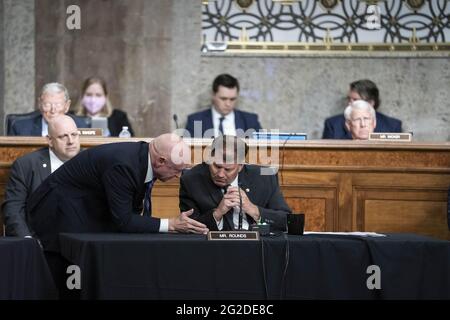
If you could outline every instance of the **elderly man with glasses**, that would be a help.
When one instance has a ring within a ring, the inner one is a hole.
[[[48,132],[48,124],[50,120],[60,115],[64,115],[68,112],[71,102],[68,91],[64,86],[58,83],[49,83],[44,86],[38,99],[38,103],[39,111],[30,114],[30,116],[23,119],[18,119],[13,122],[8,129],[7,136],[47,136]],[[70,115],[75,122],[77,127],[88,127],[83,118]]]

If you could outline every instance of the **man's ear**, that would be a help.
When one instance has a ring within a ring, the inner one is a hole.
[[[165,164],[167,161],[165,157],[159,156],[157,162],[158,167],[159,167]]]
[[[48,135],[46,136],[47,142],[50,148],[53,148],[53,142],[52,138]]]
[[[69,111],[71,103],[71,100],[69,100],[66,102],[65,111],[64,109],[64,114],[65,114]]]
[[[348,132],[351,132],[349,123],[346,119],[345,124],[345,126]]]
[[[376,118],[373,120],[374,124],[374,130],[376,127],[377,123],[376,122]]]
[[[239,164],[239,167],[238,172],[242,172],[240,171],[242,170],[244,165],[243,164]]]

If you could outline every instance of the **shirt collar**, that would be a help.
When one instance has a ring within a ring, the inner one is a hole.
[[[216,107],[212,106],[212,115],[213,119],[217,119],[218,120],[222,117],[224,117],[226,119],[234,120],[234,110],[232,111],[228,114],[224,116],[219,113],[215,108]]]
[[[144,181],[145,183],[149,182],[153,180],[153,172],[151,162],[150,151],[148,154],[148,169],[146,175],[145,181]]]
[[[42,127],[41,134],[43,136],[47,136],[48,134],[48,124],[44,118],[43,116],[41,119],[42,126],[40,127]]]
[[[51,173],[52,173],[58,169],[58,168],[64,164],[64,161],[60,160],[56,155],[51,149],[49,149],[49,153],[50,163]]]

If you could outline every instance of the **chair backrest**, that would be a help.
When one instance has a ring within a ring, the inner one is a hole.
[[[5,117],[4,130],[4,134],[5,136],[9,134],[8,133],[13,124],[16,120],[24,120],[28,119],[33,118],[40,112],[38,111],[33,111],[33,112],[17,114],[7,114]]]
[[[448,192],[447,209],[447,218],[448,228],[450,231],[450,188],[449,186]]]

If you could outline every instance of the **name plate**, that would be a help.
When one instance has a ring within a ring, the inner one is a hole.
[[[254,231],[211,231],[209,232],[208,233],[208,240],[245,240],[256,241],[260,240],[259,233],[260,232]]]
[[[81,136],[103,136],[103,129],[99,128],[78,128],[78,130]]]
[[[412,140],[412,134],[410,133],[371,133],[369,136],[369,140],[374,141],[390,141],[407,142],[411,142]]]

